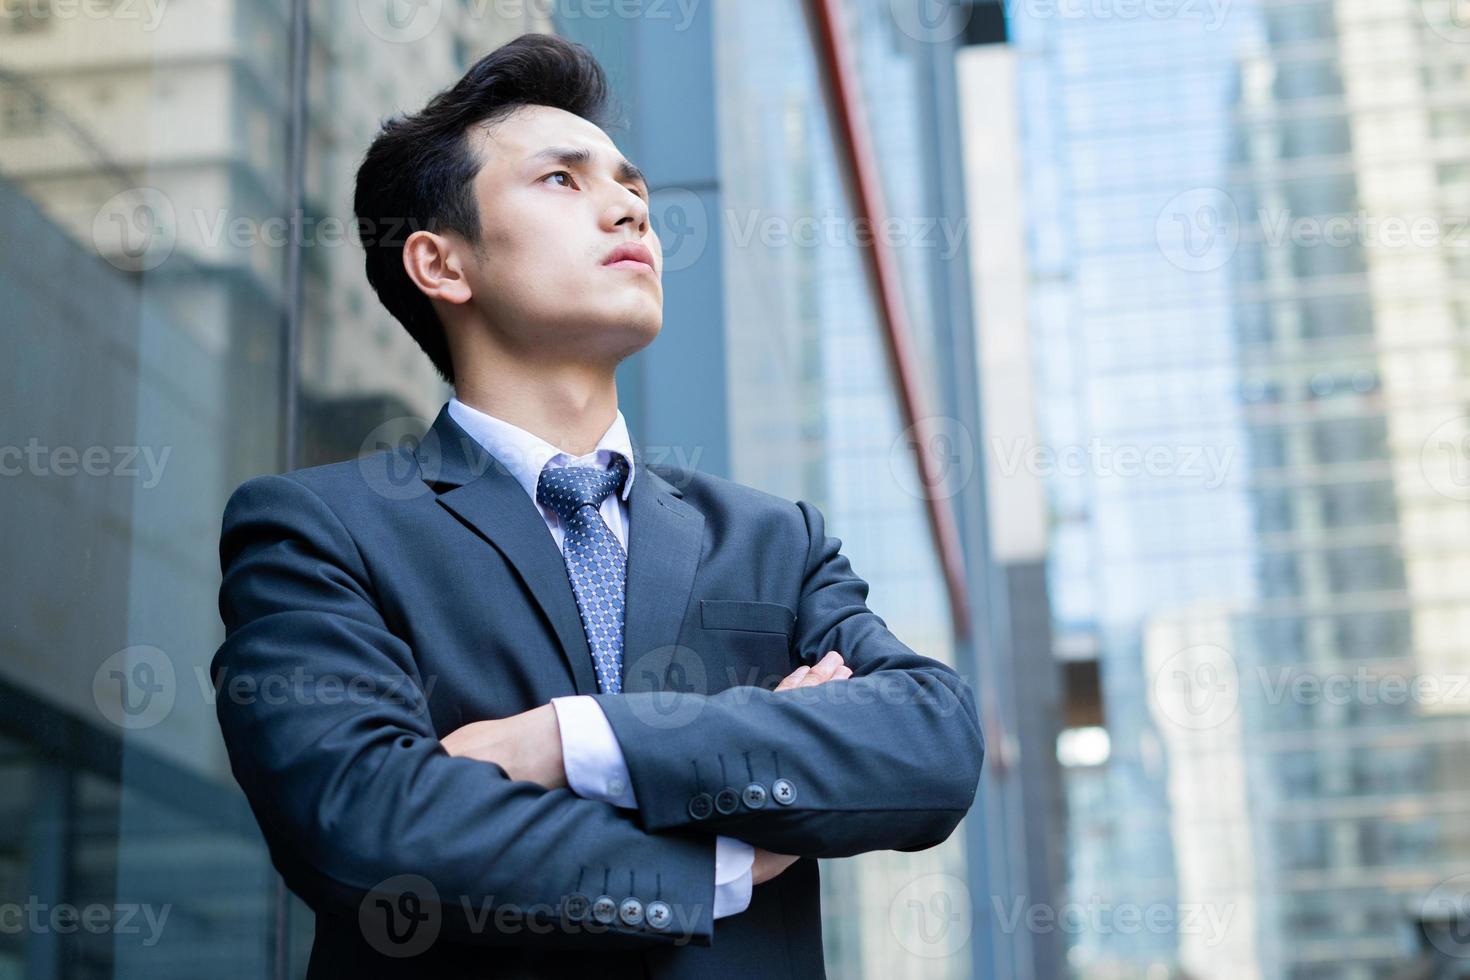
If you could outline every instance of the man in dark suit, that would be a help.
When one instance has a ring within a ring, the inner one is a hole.
[[[583,47],[529,34],[488,55],[417,115],[387,122],[360,166],[355,203],[372,286],[456,390],[417,445],[244,482],[226,504],[221,541],[223,642],[212,662],[218,714],[231,762],[285,882],[318,913],[309,977],[824,977],[817,858],[932,847],[948,838],[974,801],[984,749],[972,690],[949,666],[908,649],[865,604],[869,586],[853,572],[816,509],[700,472],[644,464],[616,404],[615,365],[653,340],[662,325],[661,246],[649,222],[648,185],[597,124],[608,97],[602,71]]]

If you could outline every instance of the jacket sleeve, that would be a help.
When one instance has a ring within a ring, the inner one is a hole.
[[[657,831],[693,827],[732,836],[779,853],[831,859],[881,849],[920,850],[947,840],[975,800],[985,747],[971,688],[951,667],[906,647],[865,604],[869,586],[853,572],[838,539],[826,536],[821,512],[806,502],[797,502],[807,545],[793,641],[796,654],[809,665],[835,648],[853,672],[851,679],[780,692],[742,685],[715,693],[660,691],[592,695],[605,711],[624,752],[644,826]]]
[[[600,707],[588,695],[571,695],[552,698],[563,749],[563,762],[569,788],[582,798],[600,800],[615,806],[636,809],[636,804],[622,751]],[[753,884],[753,848],[743,841],[721,835],[715,837],[716,865],[714,915],[716,919],[742,912],[749,906]]]
[[[714,837],[703,833],[651,834],[638,824],[635,812],[510,777],[500,765],[448,755],[430,724],[425,688],[410,647],[387,627],[376,603],[368,569],[344,524],[315,492],[291,476],[262,476],[241,484],[226,505],[222,530],[220,611],[226,635],[211,664],[218,718],[232,767],[287,884],[319,912],[358,918],[369,931],[379,909],[431,920],[439,934],[486,944],[582,949],[617,949],[713,942]],[[612,898],[618,911],[605,922],[608,905],[595,903],[603,894]]]

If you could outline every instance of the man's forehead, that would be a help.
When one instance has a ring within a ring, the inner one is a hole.
[[[542,151],[552,147],[587,149],[598,155],[610,155],[615,159],[620,157],[619,151],[602,129],[590,121],[563,110],[542,106],[524,106],[484,130],[484,149],[504,164],[518,165],[531,159]]]

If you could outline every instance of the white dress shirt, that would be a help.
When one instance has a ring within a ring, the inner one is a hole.
[[[556,512],[538,501],[536,491],[541,471],[548,466],[608,466],[615,454],[625,457],[630,469],[620,494],[608,494],[598,512],[626,550],[628,542],[627,500],[637,471],[627,425],[620,410],[592,453],[575,458],[526,430],[451,398],[447,408],[452,418],[515,477],[536,504],[559,550],[563,548],[564,528]],[[551,698],[557,717],[568,784],[577,795],[626,808],[636,808],[636,799],[622,750],[603,711],[592,696],[580,695]],[[746,842],[720,835],[716,839],[714,918],[740,913],[748,907],[752,892],[754,848]]]

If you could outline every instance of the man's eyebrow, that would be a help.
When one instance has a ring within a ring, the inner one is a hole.
[[[571,167],[584,168],[592,163],[592,154],[587,148],[557,147],[548,147],[535,154],[531,160],[547,160]],[[635,181],[643,184],[647,188],[648,180],[639,168],[625,159],[620,159],[617,169],[617,179],[624,181]]]

